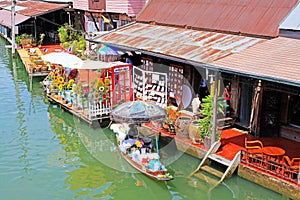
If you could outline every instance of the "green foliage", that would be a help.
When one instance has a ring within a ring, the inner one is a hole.
[[[64,42],[63,44],[62,42],[62,46],[65,48],[67,48],[71,46],[72,45],[68,42]]]
[[[72,47],[72,51],[75,53],[78,53],[78,51],[81,51],[86,49],[86,41],[84,37],[83,33],[80,32],[74,29],[71,25],[65,24],[58,29],[58,34],[60,41],[65,49],[66,48]]]
[[[15,38],[15,43],[18,44],[20,43],[21,37],[17,35]]]
[[[21,34],[18,38],[18,43],[20,43],[24,45],[27,44],[31,44],[33,41],[33,36],[30,34],[25,33]]]
[[[24,33],[20,35],[20,39],[32,39],[33,38],[32,34],[30,34]]]
[[[199,126],[200,132],[199,130],[200,137],[203,142],[205,136],[206,137],[211,137],[212,135],[212,128],[213,124],[212,122],[213,117],[214,97],[210,95],[209,95],[202,99],[202,100],[200,113],[204,116],[206,116],[203,118],[198,120],[199,124],[200,128]],[[223,110],[227,105],[227,104],[223,102],[223,97],[218,97],[217,104],[218,108],[217,111],[217,115],[224,115],[224,111]],[[216,135],[216,137],[219,141],[220,137],[220,134],[217,130]]]
[[[42,45],[43,40],[44,40],[45,35],[46,34],[42,33],[40,35],[39,43],[38,41],[39,45]]]
[[[86,41],[84,37],[79,37],[78,45],[78,49],[81,50],[85,50],[86,48]]]
[[[69,36],[68,31],[69,28],[68,27],[69,25],[67,24],[65,24],[58,29],[58,34],[60,42],[63,43],[67,41]]]

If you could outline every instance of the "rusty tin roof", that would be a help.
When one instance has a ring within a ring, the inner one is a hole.
[[[210,30],[215,30],[229,32],[248,34],[255,35],[272,36],[270,37],[278,36],[278,29],[279,25],[292,9],[297,4],[298,0],[188,0],[151,0],[151,1],[140,14],[137,19],[139,22],[149,22],[153,21],[160,24],[176,25],[181,26],[188,26]]]
[[[20,14],[26,16],[32,17],[41,15],[58,10],[63,8],[68,7],[68,4],[55,3],[51,3],[40,1],[17,1],[15,9],[17,14]],[[11,1],[0,1],[0,9],[11,11]],[[9,19],[3,19],[4,21]]]
[[[12,23],[11,22],[11,11],[5,10],[0,10],[0,24],[5,26],[11,28]],[[25,21],[30,18],[30,17],[18,14],[17,14],[15,18],[15,25],[17,25]]]
[[[173,27],[140,23],[135,23],[128,26],[122,27],[100,38],[95,40],[96,41],[109,44],[113,44],[118,46],[151,52],[166,55],[200,63],[209,63],[232,54],[239,52],[265,40],[265,39],[220,33],[203,31]]]
[[[282,37],[277,37],[279,38],[272,39],[260,44],[254,46],[239,53],[232,55],[220,60],[214,62],[211,64],[220,68],[238,73],[245,74],[250,74],[254,76],[296,86],[299,87],[300,85],[300,53],[299,49],[300,45],[300,40]]]

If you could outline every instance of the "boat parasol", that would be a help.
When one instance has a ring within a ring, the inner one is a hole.
[[[65,67],[69,67],[76,64],[80,64],[84,61],[80,59],[80,58],[75,55],[65,52],[53,52],[46,54],[42,56],[41,55],[42,60],[49,62],[53,64],[59,64]]]
[[[104,45],[102,45],[97,52],[98,55],[121,55],[125,53],[123,52],[118,50],[118,49]]]
[[[159,106],[155,104],[155,102],[133,101],[129,101],[131,102],[126,102],[121,104],[114,109],[112,110],[111,117],[112,120],[118,122],[122,122],[126,123],[135,124],[147,123],[151,121],[152,120],[162,120],[166,118],[166,113],[164,109]]]

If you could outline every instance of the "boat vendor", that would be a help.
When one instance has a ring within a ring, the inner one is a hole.
[[[138,138],[139,134],[139,132],[137,128],[137,125],[133,124],[129,124],[129,128],[127,136],[125,139],[132,138],[130,139]]]

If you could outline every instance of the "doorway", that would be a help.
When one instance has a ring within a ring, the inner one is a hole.
[[[251,110],[253,94],[253,88],[251,84],[247,83],[241,83],[240,86],[240,94],[239,113],[239,123],[237,123],[243,127],[248,128],[249,128],[250,124]]]

